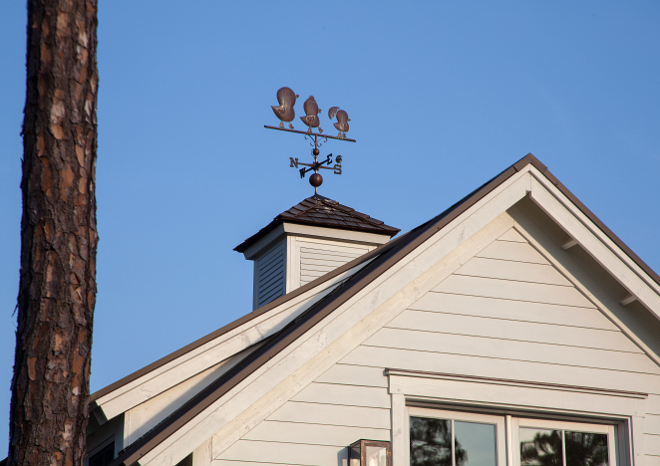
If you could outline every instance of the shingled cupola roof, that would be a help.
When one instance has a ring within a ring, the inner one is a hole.
[[[266,235],[279,224],[284,222],[297,224],[356,231],[385,235],[393,237],[401,230],[385,224],[381,221],[373,218],[368,215],[361,213],[350,207],[343,205],[336,201],[317,194],[306,199],[275,217],[271,223],[236,247],[235,251],[242,253]]]
[[[254,275],[253,308],[257,309],[273,300],[298,288],[365,254],[390,240],[399,230],[369,216],[321,195],[314,195],[276,216],[272,222],[234,249],[238,252],[243,253],[246,259],[254,261]]]

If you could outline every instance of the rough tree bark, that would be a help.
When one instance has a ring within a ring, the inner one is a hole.
[[[23,125],[24,151],[22,188],[23,210],[21,233],[21,265],[18,301],[18,329],[11,403],[9,465],[81,465],[85,454],[93,314],[96,293],[95,266],[97,244],[95,191],[97,70],[96,61],[97,0],[28,0],[27,91]]]

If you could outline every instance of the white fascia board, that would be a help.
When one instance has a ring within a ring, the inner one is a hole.
[[[279,240],[284,236],[284,229],[283,224],[279,224],[272,230],[254,244],[248,248],[243,252],[245,259],[250,260],[256,259],[263,251],[265,249],[273,243]]]
[[[364,244],[375,245],[380,245],[386,243],[390,240],[390,235],[386,234],[379,234],[364,232],[306,225],[287,223],[283,223],[284,231],[290,235],[304,236],[327,239],[334,239]]]
[[[275,333],[298,315],[327,295],[341,283],[369,262],[365,262],[261,315],[201,346],[192,350],[136,379],[97,399],[96,403],[108,420],[136,406],[221,362],[226,360]]]
[[[280,240],[284,236],[301,236],[314,238],[329,239],[351,242],[359,244],[378,245],[385,244],[390,240],[390,236],[386,234],[379,234],[332,228],[297,224],[285,222],[280,224],[258,241],[244,251],[244,257],[249,260],[255,259],[271,245],[275,242]]]
[[[435,373],[395,370],[387,370],[389,394],[403,394],[407,399],[443,401],[453,403],[522,409],[528,411],[564,412],[573,414],[592,415],[596,413],[609,416],[622,416],[645,415],[648,393],[566,385],[550,383],[542,383],[511,379],[502,379],[490,377],[468,376],[460,374]]]
[[[587,299],[609,319],[616,327],[642,350],[646,355],[660,366],[660,353],[647,345],[645,341],[651,336],[645,326],[639,326],[639,322],[635,320],[631,321],[627,319],[622,320],[623,315],[618,313],[616,308],[622,306],[621,302],[612,298],[609,294],[598,291],[599,285],[597,281],[587,273],[574,270],[574,274],[557,258],[564,251],[563,247],[548,239],[543,239],[544,233],[534,223],[530,223],[526,220],[514,214],[514,218],[523,223],[517,223],[516,228],[519,234],[523,236],[527,241]],[[575,271],[579,275],[574,275]]]
[[[552,183],[535,168],[529,167],[532,178],[530,197],[534,202],[607,271],[614,277],[653,314],[660,320],[660,286],[640,267]]]
[[[530,188],[530,175],[524,170],[513,175],[406,256],[384,272],[311,329],[273,357],[182,427],[140,458],[141,466],[172,466],[212,436],[214,458],[348,353],[435,285],[439,276],[448,276],[487,245],[513,226],[514,221],[505,211],[527,195]]]

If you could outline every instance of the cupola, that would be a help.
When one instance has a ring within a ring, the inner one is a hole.
[[[254,261],[253,309],[257,309],[279,297],[300,287],[387,242],[400,230],[328,198],[318,195],[314,195],[276,216],[272,222],[238,246],[234,250],[244,254],[246,259]]]

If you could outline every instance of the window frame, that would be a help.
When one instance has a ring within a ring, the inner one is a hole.
[[[533,428],[606,434],[608,441],[608,458],[609,466],[620,466],[620,444],[617,434],[617,425],[610,423],[579,422],[574,420],[551,420],[533,417],[515,416],[504,414],[484,414],[472,411],[457,411],[440,408],[427,408],[411,406],[406,406],[406,438],[408,465],[410,465],[410,417],[416,417],[448,420],[452,422],[452,450],[454,435],[454,421],[464,421],[494,425],[496,430],[496,452],[497,466],[521,466],[519,428]],[[565,462],[565,450],[561,453]]]
[[[610,425],[616,432],[614,439],[615,460],[610,466],[635,466],[644,462],[644,418],[648,393],[609,389],[468,375],[387,368],[384,373],[388,378],[388,390],[391,402],[391,434],[393,466],[410,466],[409,435],[409,407],[421,407],[449,411],[491,414],[505,416],[506,438],[512,438],[512,416],[525,419],[543,420],[557,420],[566,424],[574,422],[590,425]],[[511,445],[507,444],[505,466],[514,465]]]
[[[502,444],[499,439],[506,439],[505,421],[503,416],[476,413],[472,412],[456,411],[449,410],[408,406],[406,410],[407,439],[407,445],[410,446],[410,417],[432,418],[452,421],[452,451],[453,449],[453,442],[455,434],[453,421],[462,421],[495,425],[496,433],[496,450],[497,466],[506,466],[506,443]],[[410,451],[408,451],[408,458],[410,458]]]
[[[579,432],[584,432],[606,434],[608,441],[608,458],[609,466],[619,466],[619,444],[617,436],[617,430],[613,424],[606,424],[582,422],[554,420],[548,420],[535,418],[521,417],[511,417],[511,446],[513,465],[521,466],[520,450],[519,445],[520,440],[519,435],[519,428],[535,428]],[[563,440],[562,445],[563,449],[562,454],[564,465],[566,461],[565,444]]]

